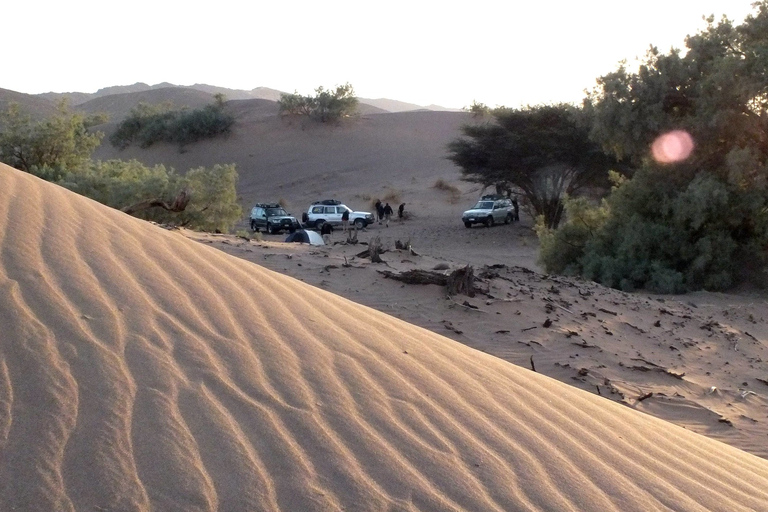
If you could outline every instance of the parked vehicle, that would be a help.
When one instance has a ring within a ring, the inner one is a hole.
[[[511,199],[497,196],[483,196],[471,209],[464,212],[462,216],[462,220],[466,228],[471,228],[473,224],[479,223],[490,227],[497,223],[509,223],[513,220],[514,214],[514,208]]]
[[[257,232],[261,229],[272,234],[276,234],[283,230],[287,230],[291,233],[295,232],[300,226],[298,220],[287,213],[283,207],[276,203],[259,203],[252,208],[250,216],[250,226],[253,231]]]
[[[372,213],[360,211],[355,211],[351,209],[337,200],[324,200],[313,202],[302,218],[303,222],[307,225],[319,229],[323,224],[327,222],[334,226],[341,225],[342,221],[342,216],[345,211],[349,211],[349,223],[359,229],[361,229],[374,222],[374,217]]]

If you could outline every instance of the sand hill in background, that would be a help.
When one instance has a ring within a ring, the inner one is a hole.
[[[0,462],[0,510],[618,510],[767,510],[768,461],[621,406],[469,348],[454,341],[127,216],[5,166],[0,166]]]

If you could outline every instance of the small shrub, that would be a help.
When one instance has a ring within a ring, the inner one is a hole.
[[[382,199],[382,202],[386,203],[390,203],[392,205],[400,204],[401,200],[400,192],[391,188],[387,190]]]
[[[441,178],[438,178],[432,188],[434,188],[446,192],[450,194],[449,198],[449,202],[456,203],[460,199],[461,193],[460,189],[454,185],[447,182]]]

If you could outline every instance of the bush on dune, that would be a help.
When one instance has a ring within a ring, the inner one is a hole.
[[[69,112],[63,103],[57,115],[40,123],[32,123],[28,116],[22,115],[18,107],[13,105],[4,114],[0,114],[0,161],[112,207],[144,219],[169,224],[185,226],[193,229],[229,231],[242,216],[242,209],[237,200],[236,189],[238,174],[234,164],[193,169],[182,175],[161,165],[148,167],[135,160],[129,161],[113,160],[105,162],[95,162],[89,157],[101,139],[102,134],[89,132],[89,118]],[[160,130],[159,125],[152,125],[153,132]]]
[[[234,123],[234,117],[223,111],[224,100],[222,95],[216,95],[216,102],[200,109],[190,110],[174,110],[169,104],[159,105],[149,105],[141,103],[131,111],[130,115],[120,123],[117,129],[110,137],[110,142],[117,148],[124,149],[134,143],[145,149],[156,143],[163,142],[178,144],[180,148],[198,141],[228,133]]]

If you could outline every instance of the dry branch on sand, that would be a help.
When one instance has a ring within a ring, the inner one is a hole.
[[[474,271],[472,267],[468,265],[447,274],[435,271],[415,269],[397,273],[389,271],[380,271],[385,277],[409,284],[418,284],[420,285],[433,284],[446,287],[449,295],[456,295],[461,294],[473,297],[475,294],[475,282]]]

